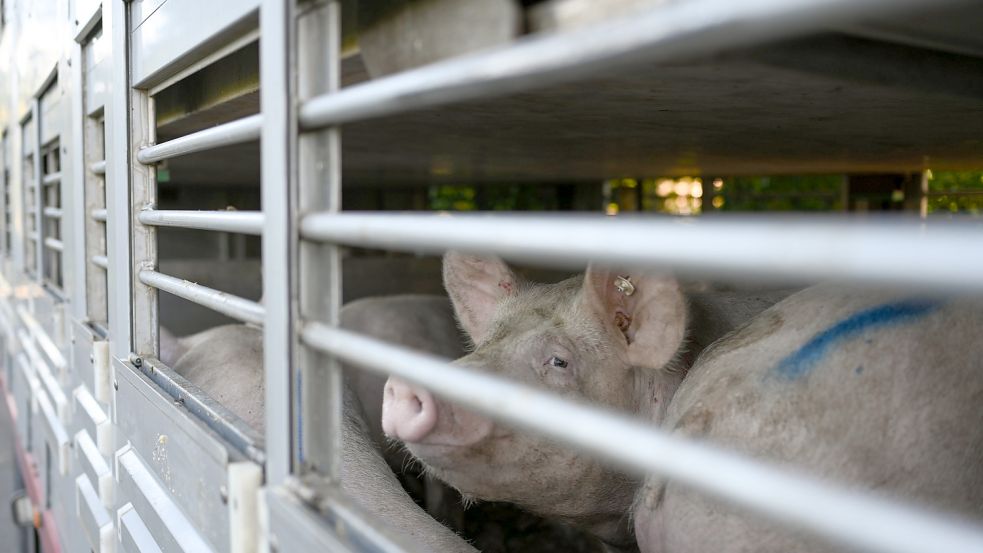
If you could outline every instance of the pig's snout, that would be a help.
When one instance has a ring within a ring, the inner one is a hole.
[[[383,430],[387,436],[409,443],[420,442],[430,434],[436,426],[438,418],[437,403],[431,394],[425,390],[415,387],[395,378],[389,378],[385,384],[382,412],[382,424]]]

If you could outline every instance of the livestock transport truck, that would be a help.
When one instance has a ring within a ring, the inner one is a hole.
[[[0,202],[0,371],[3,491],[14,519],[0,529],[2,551],[88,552],[211,551],[421,551],[421,545],[346,497],[340,487],[341,361],[378,373],[392,372],[458,402],[604,458],[635,474],[656,473],[848,549],[876,551],[983,551],[983,526],[959,523],[918,506],[871,502],[840,487],[750,462],[728,479],[734,458],[723,449],[674,441],[653,427],[640,432],[630,421],[498,379],[495,396],[467,370],[338,330],[340,304],[357,298],[402,293],[442,293],[438,255],[452,249],[497,255],[540,269],[581,270],[589,261],[671,269],[700,278],[806,282],[827,278],[983,294],[983,232],[977,222],[926,218],[927,172],[983,167],[983,3],[971,0],[406,0],[3,0],[0,4]],[[262,332],[264,428],[253,428],[160,360],[164,329],[180,337],[238,320]],[[832,200],[843,211],[870,206],[871,186],[913,214],[895,219],[716,217],[724,175],[850,174]],[[612,216],[620,207],[645,204],[650,176],[660,206],[704,207],[701,217]],[[450,214],[451,209],[538,208],[537,214]]]

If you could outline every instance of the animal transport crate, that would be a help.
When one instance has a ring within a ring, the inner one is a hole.
[[[776,469],[707,445],[686,442],[619,416],[483,375],[338,327],[338,309],[348,299],[391,292],[440,292],[439,267],[419,255],[455,250],[495,254],[534,266],[574,271],[590,262],[677,270],[702,277],[810,281],[827,278],[983,294],[983,230],[977,220],[661,217],[607,217],[596,192],[605,180],[628,175],[734,175],[834,173],[903,173],[979,167],[983,158],[983,7],[978,2],[942,0],[610,0],[485,1],[277,0],[6,0],[0,4],[0,127],[3,133],[0,226],[0,382],[34,525],[23,546],[31,551],[415,551],[419,546],[351,503],[338,488],[342,404],[339,362],[400,376],[499,419],[610,460],[638,474],[655,473],[853,549],[888,552],[983,551],[983,526],[958,523],[914,505],[897,505]],[[160,361],[161,326],[184,334],[236,320],[263,328],[266,429],[260,433]],[[426,187],[461,184],[571,187],[569,207],[598,213],[456,214],[426,212]],[[378,250],[397,252],[389,257],[357,255]]]

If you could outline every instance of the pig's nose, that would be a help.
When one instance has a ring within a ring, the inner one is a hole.
[[[389,378],[385,387],[382,414],[382,426],[386,435],[410,443],[420,442],[433,430],[437,422],[437,404],[431,394],[425,390],[414,387],[400,380],[393,378]]]

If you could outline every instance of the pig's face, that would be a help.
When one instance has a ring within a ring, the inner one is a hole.
[[[685,324],[683,299],[672,279],[634,276],[635,290],[629,294],[618,290],[617,274],[593,269],[585,276],[550,285],[522,284],[502,261],[451,254],[445,258],[444,279],[459,319],[475,345],[473,352],[456,361],[457,365],[492,373],[573,399],[633,412],[638,408],[639,394],[652,393],[649,376],[672,359],[680,344]],[[590,459],[548,440],[514,430],[468,410],[433,397],[427,391],[390,378],[385,391],[383,423],[386,434],[399,440],[435,475],[468,496],[486,500],[511,501],[541,513],[572,519],[579,519],[588,504],[600,512],[620,513],[631,497],[632,483]]]

